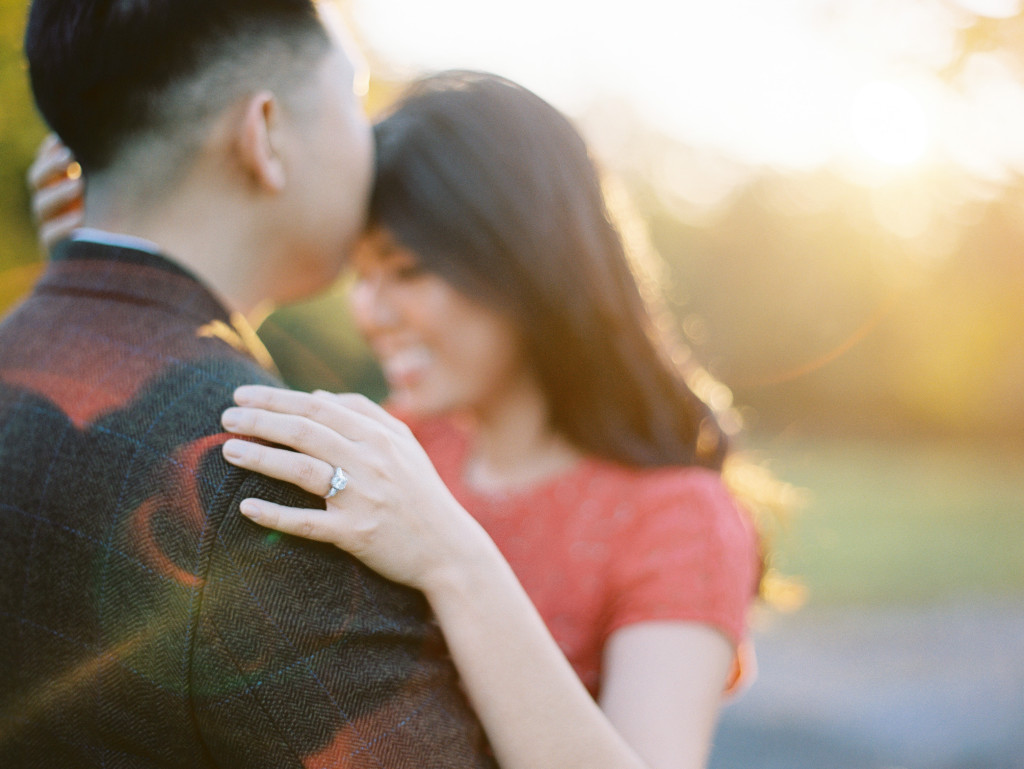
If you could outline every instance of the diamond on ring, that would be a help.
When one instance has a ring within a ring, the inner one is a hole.
[[[324,499],[330,499],[341,490],[345,489],[348,484],[348,478],[341,467],[335,467],[333,476],[330,481],[330,490],[324,495]]]

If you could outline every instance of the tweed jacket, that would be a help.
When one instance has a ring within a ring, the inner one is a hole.
[[[280,535],[258,527],[238,513],[238,502],[251,495],[308,507],[320,502],[294,488],[230,466],[219,455],[226,438],[218,419],[240,383],[278,383],[258,362],[224,308],[193,276],[166,258],[133,249],[73,241],[62,245],[34,292],[0,324],[0,767],[31,767],[172,767],[449,768],[491,766],[480,728],[466,706],[436,625],[421,594],[385,580],[335,548]]]

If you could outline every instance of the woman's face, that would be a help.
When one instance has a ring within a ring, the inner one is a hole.
[[[355,279],[350,295],[352,311],[358,327],[383,368],[395,407],[420,417],[467,410],[481,414],[496,406],[512,388],[520,386],[527,374],[518,336],[510,321],[463,294],[437,275],[423,270],[415,253],[400,245],[385,229],[371,229],[356,246],[352,258]]]

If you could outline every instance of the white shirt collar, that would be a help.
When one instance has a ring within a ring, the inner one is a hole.
[[[74,229],[69,238],[73,241],[83,241],[118,247],[125,247],[143,251],[160,256],[161,250],[157,244],[144,238],[87,227]]]

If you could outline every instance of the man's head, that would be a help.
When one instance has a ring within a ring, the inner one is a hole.
[[[179,145],[185,151],[206,124],[245,90],[272,87],[287,94],[309,74],[331,46],[311,0],[33,0],[24,43],[34,95],[44,118],[74,153],[88,174],[108,169],[129,144],[142,140]]]
[[[24,41],[33,91],[41,114],[80,161],[90,185],[86,205],[109,192],[122,197],[115,205],[162,206],[164,196],[198,168],[204,169],[199,192],[227,203],[235,206],[229,226],[257,211],[258,221],[276,224],[284,237],[292,237],[298,265],[324,258],[309,250],[342,249],[360,224],[369,184],[371,154],[368,131],[353,92],[353,64],[323,24],[313,0],[33,0]]]

